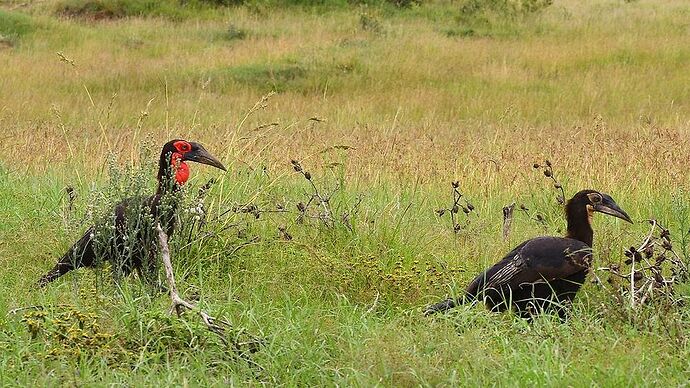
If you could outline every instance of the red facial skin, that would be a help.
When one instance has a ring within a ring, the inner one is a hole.
[[[180,185],[185,184],[189,178],[190,172],[189,168],[187,164],[181,160],[184,154],[190,151],[192,147],[188,142],[184,141],[178,141],[173,144],[177,151],[171,155],[171,163],[172,167],[175,172],[175,176],[176,182]]]

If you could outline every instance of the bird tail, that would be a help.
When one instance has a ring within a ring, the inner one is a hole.
[[[41,277],[37,283],[38,287],[41,288],[45,287],[49,283],[55,280],[72,269],[66,266],[62,265],[64,263],[59,262],[47,273]]]
[[[48,273],[41,277],[37,283],[39,288],[45,287],[49,283],[57,279],[71,270],[85,266],[93,266],[95,254],[94,254],[92,237],[94,228],[90,228],[63,256]]]
[[[475,299],[474,297],[468,294],[466,294],[458,298],[449,298],[435,304],[429,306],[425,309],[424,314],[425,316],[429,316],[433,314],[446,311],[463,304],[469,303],[473,303]]]
[[[425,310],[424,315],[427,316],[440,312],[444,312],[460,305],[471,303],[475,303],[480,290],[483,289],[486,279],[486,272],[473,280],[471,284],[467,288],[462,296],[454,299],[450,298],[429,306]]]

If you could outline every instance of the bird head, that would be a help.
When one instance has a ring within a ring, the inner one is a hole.
[[[595,212],[598,212],[616,217],[628,222],[633,224],[633,222],[626,212],[618,206],[610,195],[593,190],[583,190],[574,195],[572,199],[568,201],[567,208],[569,209],[573,207],[584,207],[590,216]]]
[[[176,139],[170,141],[164,145],[161,154],[160,158],[159,181],[164,176],[166,171],[170,171],[174,175],[175,181],[178,185],[183,185],[188,180],[190,172],[189,168],[185,162],[190,161],[208,165],[227,171],[223,164],[206,150],[201,144],[180,139]]]

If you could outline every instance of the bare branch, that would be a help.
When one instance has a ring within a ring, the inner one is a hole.
[[[248,347],[250,352],[256,351],[262,342],[259,338],[252,338],[248,341],[242,342],[233,339],[229,345],[225,333],[226,329],[232,329],[232,325],[228,321],[216,318],[210,315],[196,305],[180,297],[176,285],[170,257],[170,252],[168,244],[168,236],[158,223],[156,229],[158,233],[162,259],[166,274],[169,289],[172,302],[171,313],[174,311],[180,316],[184,308],[196,312],[209,330],[218,335],[221,340],[226,346],[231,345],[236,352],[246,361],[252,365],[260,367],[245,354],[243,347]]]

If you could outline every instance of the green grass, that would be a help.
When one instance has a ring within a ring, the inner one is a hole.
[[[525,239],[542,234],[561,235],[565,226],[552,184],[531,164],[549,158],[568,196],[585,187],[607,192],[637,221],[655,217],[671,229],[675,250],[688,259],[690,126],[687,20],[690,10],[684,1],[562,1],[538,12],[515,16],[500,9],[483,10],[470,20],[457,2],[432,2],[401,9],[388,5],[304,4],[281,8],[270,2],[227,7],[199,3],[92,2],[129,10],[120,18],[59,17],[55,9],[86,5],[83,1],[37,3],[22,7],[16,2],[0,2],[0,34],[13,37],[13,48],[0,50],[0,205],[0,385],[144,385],[431,386],[572,386],[685,385],[690,377],[687,307],[668,310],[650,306],[631,312],[595,284],[586,284],[567,323],[546,315],[529,324],[508,314],[493,314],[480,307],[464,307],[446,315],[424,319],[421,308],[446,296],[459,293],[473,276]],[[135,276],[113,285],[107,269],[74,271],[43,290],[33,286],[103,207],[133,189],[153,192],[153,157],[140,152],[142,142],[152,151],[175,136],[201,142],[229,168],[228,174],[193,163],[186,204],[195,204],[196,191],[210,178],[217,179],[205,200],[208,224],[199,231],[191,213],[181,212],[183,226],[172,239],[172,258],[180,291],[212,314],[232,322],[231,337],[264,339],[250,363],[234,355],[189,311],[180,318],[168,314],[169,297],[151,293]],[[594,218],[596,267],[624,261],[624,250],[641,242],[648,232],[647,223],[626,224],[598,213]],[[333,228],[314,218],[298,222],[298,203],[309,201],[310,183],[293,170],[289,160],[298,159],[322,192],[332,192]],[[476,208],[456,236],[447,214],[440,218],[434,211],[451,206],[453,180]],[[509,239],[502,240],[502,207],[514,201],[543,216],[545,226],[517,211]],[[250,203],[264,211],[259,218],[240,209]],[[70,211],[65,186],[78,193]],[[690,291],[685,283],[676,292],[687,299]]]

